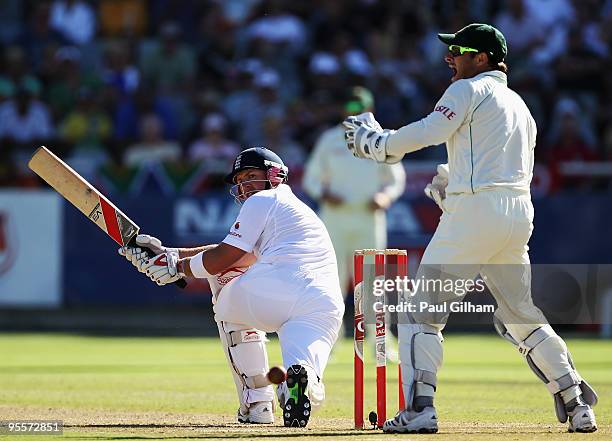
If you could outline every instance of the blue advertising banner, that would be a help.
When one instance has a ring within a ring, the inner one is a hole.
[[[89,222],[72,206],[65,204],[64,261],[64,304],[68,306],[89,305],[140,305],[144,306],[210,304],[210,298],[207,281],[193,281],[184,291],[173,286],[161,287],[154,286],[145,275],[137,273],[127,261],[117,255],[117,245],[94,225]],[[535,231],[529,246],[533,263],[610,263],[612,254],[612,238],[608,220],[612,218],[612,209],[609,196],[568,195],[535,200]],[[167,245],[186,247],[218,242],[223,239],[240,209],[224,191],[207,193],[204,197],[156,197],[116,198],[115,203],[141,227],[141,232],[157,236]],[[402,198],[388,212],[389,247],[407,248],[414,268],[436,227],[441,211],[427,198]]]

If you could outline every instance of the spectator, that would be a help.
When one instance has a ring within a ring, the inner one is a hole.
[[[2,173],[6,179],[15,179],[31,174],[26,166],[27,162],[36,146],[47,144],[52,138],[54,134],[54,128],[49,110],[45,104],[38,99],[41,89],[40,81],[31,76],[26,76],[21,80],[16,89],[14,97],[4,101],[0,105],[0,158],[4,164],[8,164],[9,172]],[[5,92],[11,93],[10,89]]]
[[[181,43],[181,31],[176,23],[169,21],[160,26],[160,40],[149,47],[142,46],[140,65],[145,83],[156,89],[160,94],[177,95],[188,93],[191,88],[195,75],[196,60],[193,48]]]
[[[227,73],[232,68],[232,64],[236,58],[237,46],[236,34],[237,30],[231,21],[226,18],[223,13],[223,2],[215,2],[210,5],[210,9],[202,17],[199,24],[197,37],[194,46],[196,48],[198,61],[198,75],[212,76],[214,80],[222,80]]]
[[[556,26],[569,27],[573,22],[575,18],[575,11],[571,0],[524,0],[529,15],[539,23],[544,29],[548,30]]]
[[[63,139],[73,145],[76,150],[104,150],[105,145],[112,133],[112,121],[100,105],[100,98],[93,89],[84,87],[79,90],[77,103],[73,111],[71,111],[62,123],[60,129],[60,133]]]
[[[68,160],[71,166],[87,179],[92,180],[96,177],[99,167],[107,161],[109,156],[108,151],[110,138],[112,134],[112,120],[104,108],[103,104],[104,94],[100,94],[100,89],[84,85],[77,92],[74,106],[63,119],[58,131],[64,148],[70,152]]]
[[[58,47],[61,46],[62,40],[61,34],[55,30],[50,25],[50,6],[48,2],[36,2],[20,37],[18,41],[20,46],[24,49],[27,54],[28,61],[35,70],[49,70],[50,66],[44,65],[52,60]]]
[[[280,76],[273,70],[269,69],[265,69],[258,73],[254,80],[255,94],[252,101],[248,107],[243,108],[240,116],[238,122],[241,143],[253,145],[263,145],[264,139],[263,122],[266,117],[274,115],[279,116],[283,115],[285,108],[278,96],[278,88],[280,84]]]
[[[128,44],[124,41],[110,42],[105,51],[106,58],[102,76],[104,82],[111,87],[117,97],[132,96],[139,88],[141,79],[140,71],[133,61]]]
[[[596,146],[596,137],[595,132],[587,115],[576,100],[566,96],[559,98],[555,105],[551,120],[552,119],[546,139],[547,145],[553,145],[558,143],[562,137],[563,126],[568,127],[564,122],[569,117],[577,123],[576,129],[580,131],[580,137],[591,150],[594,150]]]
[[[311,85],[310,86],[311,91],[320,90],[335,91],[341,84],[341,78],[340,74],[341,66],[337,57],[329,52],[316,52],[311,57],[309,63],[309,68]]]
[[[250,16],[254,8],[262,0],[225,0],[220,3],[223,9],[223,13],[227,20],[236,25],[242,25]]]
[[[60,33],[65,39],[68,44],[80,45],[84,45],[92,41],[96,31],[96,19],[95,12],[87,1],[79,0],[57,0],[52,3],[51,9],[50,22],[51,27]]]
[[[147,2],[144,0],[101,0],[98,2],[100,25],[101,33],[106,36],[142,36],[146,28],[148,19]]]
[[[0,3],[0,42],[4,44],[14,42],[22,32],[23,24],[20,19],[23,14],[24,2],[20,0],[5,0]]]
[[[602,75],[607,74],[604,70],[604,59],[599,55],[585,45],[581,28],[572,28],[568,34],[567,43],[563,52],[557,59],[555,63],[555,68],[557,79],[557,86],[570,93],[580,93],[591,94],[591,100],[595,100],[595,95],[599,93],[602,82]]]
[[[527,0],[505,0],[506,8],[501,11],[494,20],[495,25],[504,35],[511,50],[508,54],[509,63],[514,64],[522,61],[527,62],[529,56],[534,48],[543,44],[546,34],[537,17],[533,14],[529,14],[525,4]]]
[[[581,28],[583,44],[587,49],[601,57],[606,57],[610,55],[610,50],[606,36],[606,21],[600,14],[598,7],[598,0],[584,0],[575,4],[577,12],[577,22],[576,27]]]
[[[166,161],[177,161],[181,159],[181,150],[178,143],[164,138],[161,120],[155,114],[148,114],[141,117],[140,126],[141,138],[139,142],[129,147],[125,152],[123,161],[126,166],[134,166]]]
[[[282,116],[270,115],[263,120],[263,127],[264,139],[262,145],[276,153],[283,158],[285,163],[290,169],[293,176],[300,175],[304,165],[306,158],[304,147],[291,137],[291,131],[285,120]]]
[[[80,90],[84,87],[95,87],[99,85],[99,80],[94,74],[83,75],[80,68],[81,54],[80,49],[74,46],[65,46],[58,49],[54,56],[54,65],[52,71],[52,75],[49,79],[49,85],[47,89],[46,99],[50,106],[55,120],[63,120],[68,113],[74,108]]]
[[[538,23],[538,27],[542,29],[546,36],[542,45],[534,49],[533,56],[533,61],[543,66],[547,66],[558,56],[564,52],[568,28],[575,22],[575,11],[570,0],[524,0],[529,17]]]
[[[567,98],[559,101],[556,111],[556,118],[547,151],[547,162],[550,166],[555,180],[554,187],[563,189],[574,188],[591,188],[591,180],[586,177],[574,177],[563,175],[563,164],[570,161],[587,162],[596,160],[598,157],[592,146],[589,145],[589,135],[580,119],[580,109],[576,102]]]
[[[143,115],[150,114],[155,114],[161,122],[164,138],[175,140],[179,138],[178,118],[175,109],[167,98],[150,92],[141,82],[140,87],[133,96],[125,96],[119,100],[114,112],[113,121],[115,129],[114,138],[119,141],[124,142],[130,142],[136,139],[139,135],[140,120]]]
[[[238,125],[244,109],[248,109],[253,103],[255,99],[255,92],[252,90],[253,80],[256,74],[263,69],[260,60],[248,58],[243,60],[235,65],[228,73],[225,84],[227,93],[222,102],[223,111],[234,125]]]
[[[44,144],[51,139],[54,134],[54,129],[49,109],[38,97],[41,91],[41,83],[33,77],[27,76],[21,81],[16,90],[15,97],[0,104],[0,139],[2,143],[25,149],[30,153],[34,146]]]
[[[232,162],[240,151],[239,146],[233,141],[227,138],[227,120],[222,114],[216,113],[207,114],[202,120],[201,125],[202,134],[201,138],[193,142],[188,149],[188,158],[193,161],[203,161],[206,169],[214,172],[225,173],[227,169],[231,167]]]
[[[5,48],[2,59],[4,65],[3,68],[2,76],[17,86],[30,72],[25,52],[21,47],[14,45]]]
[[[278,45],[285,46],[290,49],[290,52],[295,54],[299,53],[304,49],[304,45],[306,41],[306,31],[303,23],[298,17],[288,12],[286,7],[281,0],[264,0],[259,9],[260,14],[247,29],[247,34],[250,39],[263,40]]]

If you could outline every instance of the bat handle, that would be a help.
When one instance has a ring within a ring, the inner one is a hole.
[[[173,283],[178,287],[182,289],[186,288],[187,284],[187,282],[182,278]],[[155,254],[150,248],[144,247],[140,245],[135,245],[142,249],[147,253],[148,257],[153,257],[156,255]]]

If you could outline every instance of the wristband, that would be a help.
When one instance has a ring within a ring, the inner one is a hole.
[[[204,266],[202,256],[203,258],[204,250],[191,258],[189,263],[191,271],[194,277],[199,278],[209,278],[214,276],[207,271]]]

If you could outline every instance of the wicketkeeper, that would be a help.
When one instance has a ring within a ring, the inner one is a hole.
[[[438,227],[424,254],[416,278],[439,278],[474,279],[479,272],[499,305],[495,313],[495,328],[504,337],[517,346],[531,368],[552,394],[558,419],[563,423],[569,419],[569,432],[594,432],[597,428],[592,406],[597,402],[597,394],[578,373],[564,341],[555,333],[540,310],[533,304],[530,288],[531,275],[527,245],[533,229],[533,209],[530,194],[536,139],[536,124],[521,97],[507,87],[506,40],[499,30],[487,24],[471,24],[453,34],[438,34],[438,38],[449,47],[445,60],[452,72],[451,84],[427,117],[396,130],[383,130],[370,113],[345,119],[347,145],[355,156],[385,163],[397,163],[406,154],[425,147],[446,142],[449,163],[438,169],[438,175],[426,191],[438,204],[443,211]],[[437,372],[442,362],[442,330],[448,316],[416,312],[407,317],[407,323],[399,326],[400,353],[406,409],[384,424],[384,432],[436,432],[438,428],[434,399],[437,383]],[[437,304],[462,298],[420,290],[414,293],[415,306],[422,301]]]

